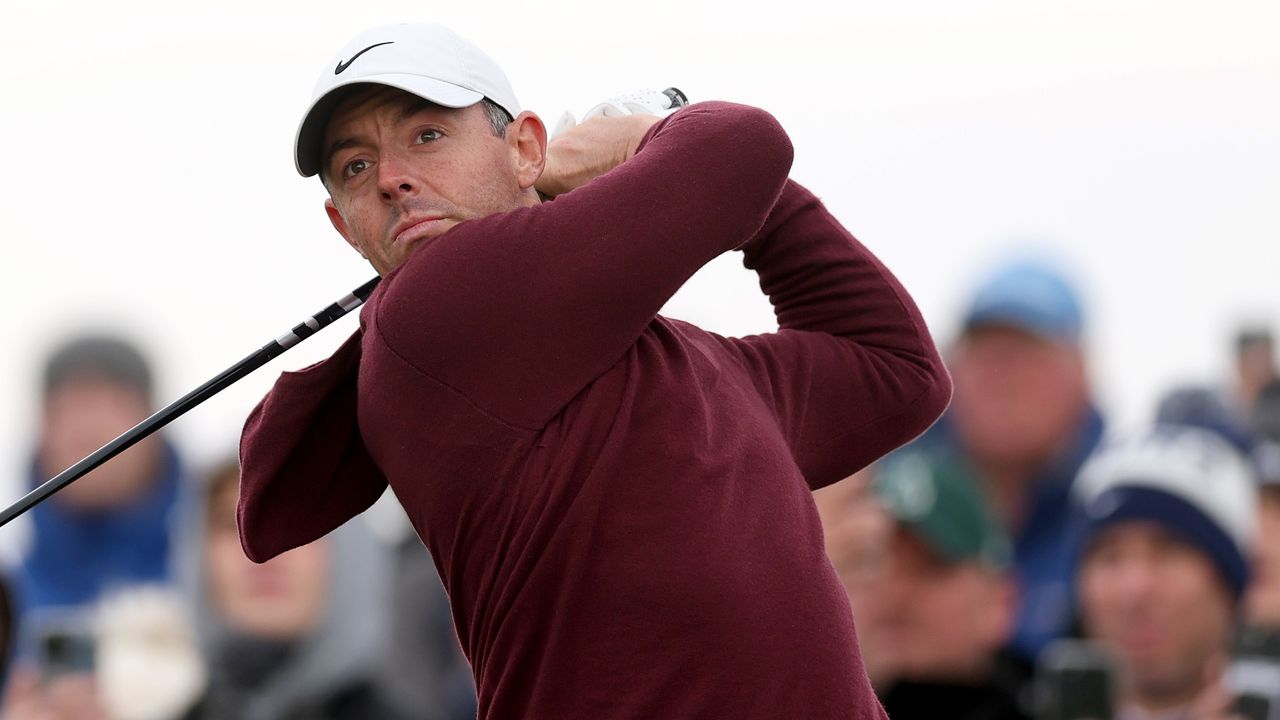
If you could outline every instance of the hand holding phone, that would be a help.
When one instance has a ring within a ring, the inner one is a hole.
[[[1090,643],[1080,640],[1059,640],[1047,647],[1040,656],[1034,683],[1035,716],[1037,720],[1113,720],[1113,693],[1110,667],[1104,656]]]

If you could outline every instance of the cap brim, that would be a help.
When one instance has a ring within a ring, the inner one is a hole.
[[[295,167],[302,176],[309,177],[320,172],[323,156],[321,147],[329,117],[334,107],[346,97],[350,89],[362,85],[381,85],[399,89],[445,107],[458,108],[467,107],[484,99],[482,93],[428,77],[406,74],[384,74],[357,77],[331,88],[312,103],[299,126],[295,138]]]
[[[946,522],[932,518],[908,519],[896,518],[900,526],[923,543],[939,560],[948,565],[958,564],[970,559],[974,553],[966,551],[953,537],[950,529],[942,527]]]

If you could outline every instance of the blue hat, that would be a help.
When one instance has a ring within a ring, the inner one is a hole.
[[[1004,266],[988,278],[976,292],[964,320],[964,330],[991,325],[1011,326],[1045,338],[1075,343],[1080,339],[1082,327],[1082,310],[1077,294],[1069,282],[1055,269],[1046,265],[1030,261],[1023,261]]]

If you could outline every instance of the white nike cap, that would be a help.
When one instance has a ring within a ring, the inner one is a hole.
[[[504,109],[514,118],[521,110],[504,72],[488,55],[444,26],[431,23],[387,25],[365,31],[346,44],[322,73],[315,87],[310,105],[297,131],[295,145],[295,164],[300,174],[307,178],[320,172],[322,159],[321,145],[330,113],[345,94],[340,89],[359,84],[378,84],[400,89],[442,106],[457,108],[467,107],[487,98]]]

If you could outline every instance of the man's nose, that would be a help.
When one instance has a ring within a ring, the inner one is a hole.
[[[1145,603],[1146,599],[1153,595],[1158,585],[1152,570],[1146,563],[1130,561],[1113,578],[1113,591],[1127,603],[1141,605]]]
[[[385,156],[379,160],[378,172],[379,170],[378,184],[381,197],[385,202],[393,202],[407,195],[413,194],[417,188],[417,183],[409,173],[408,164],[395,156]]]

